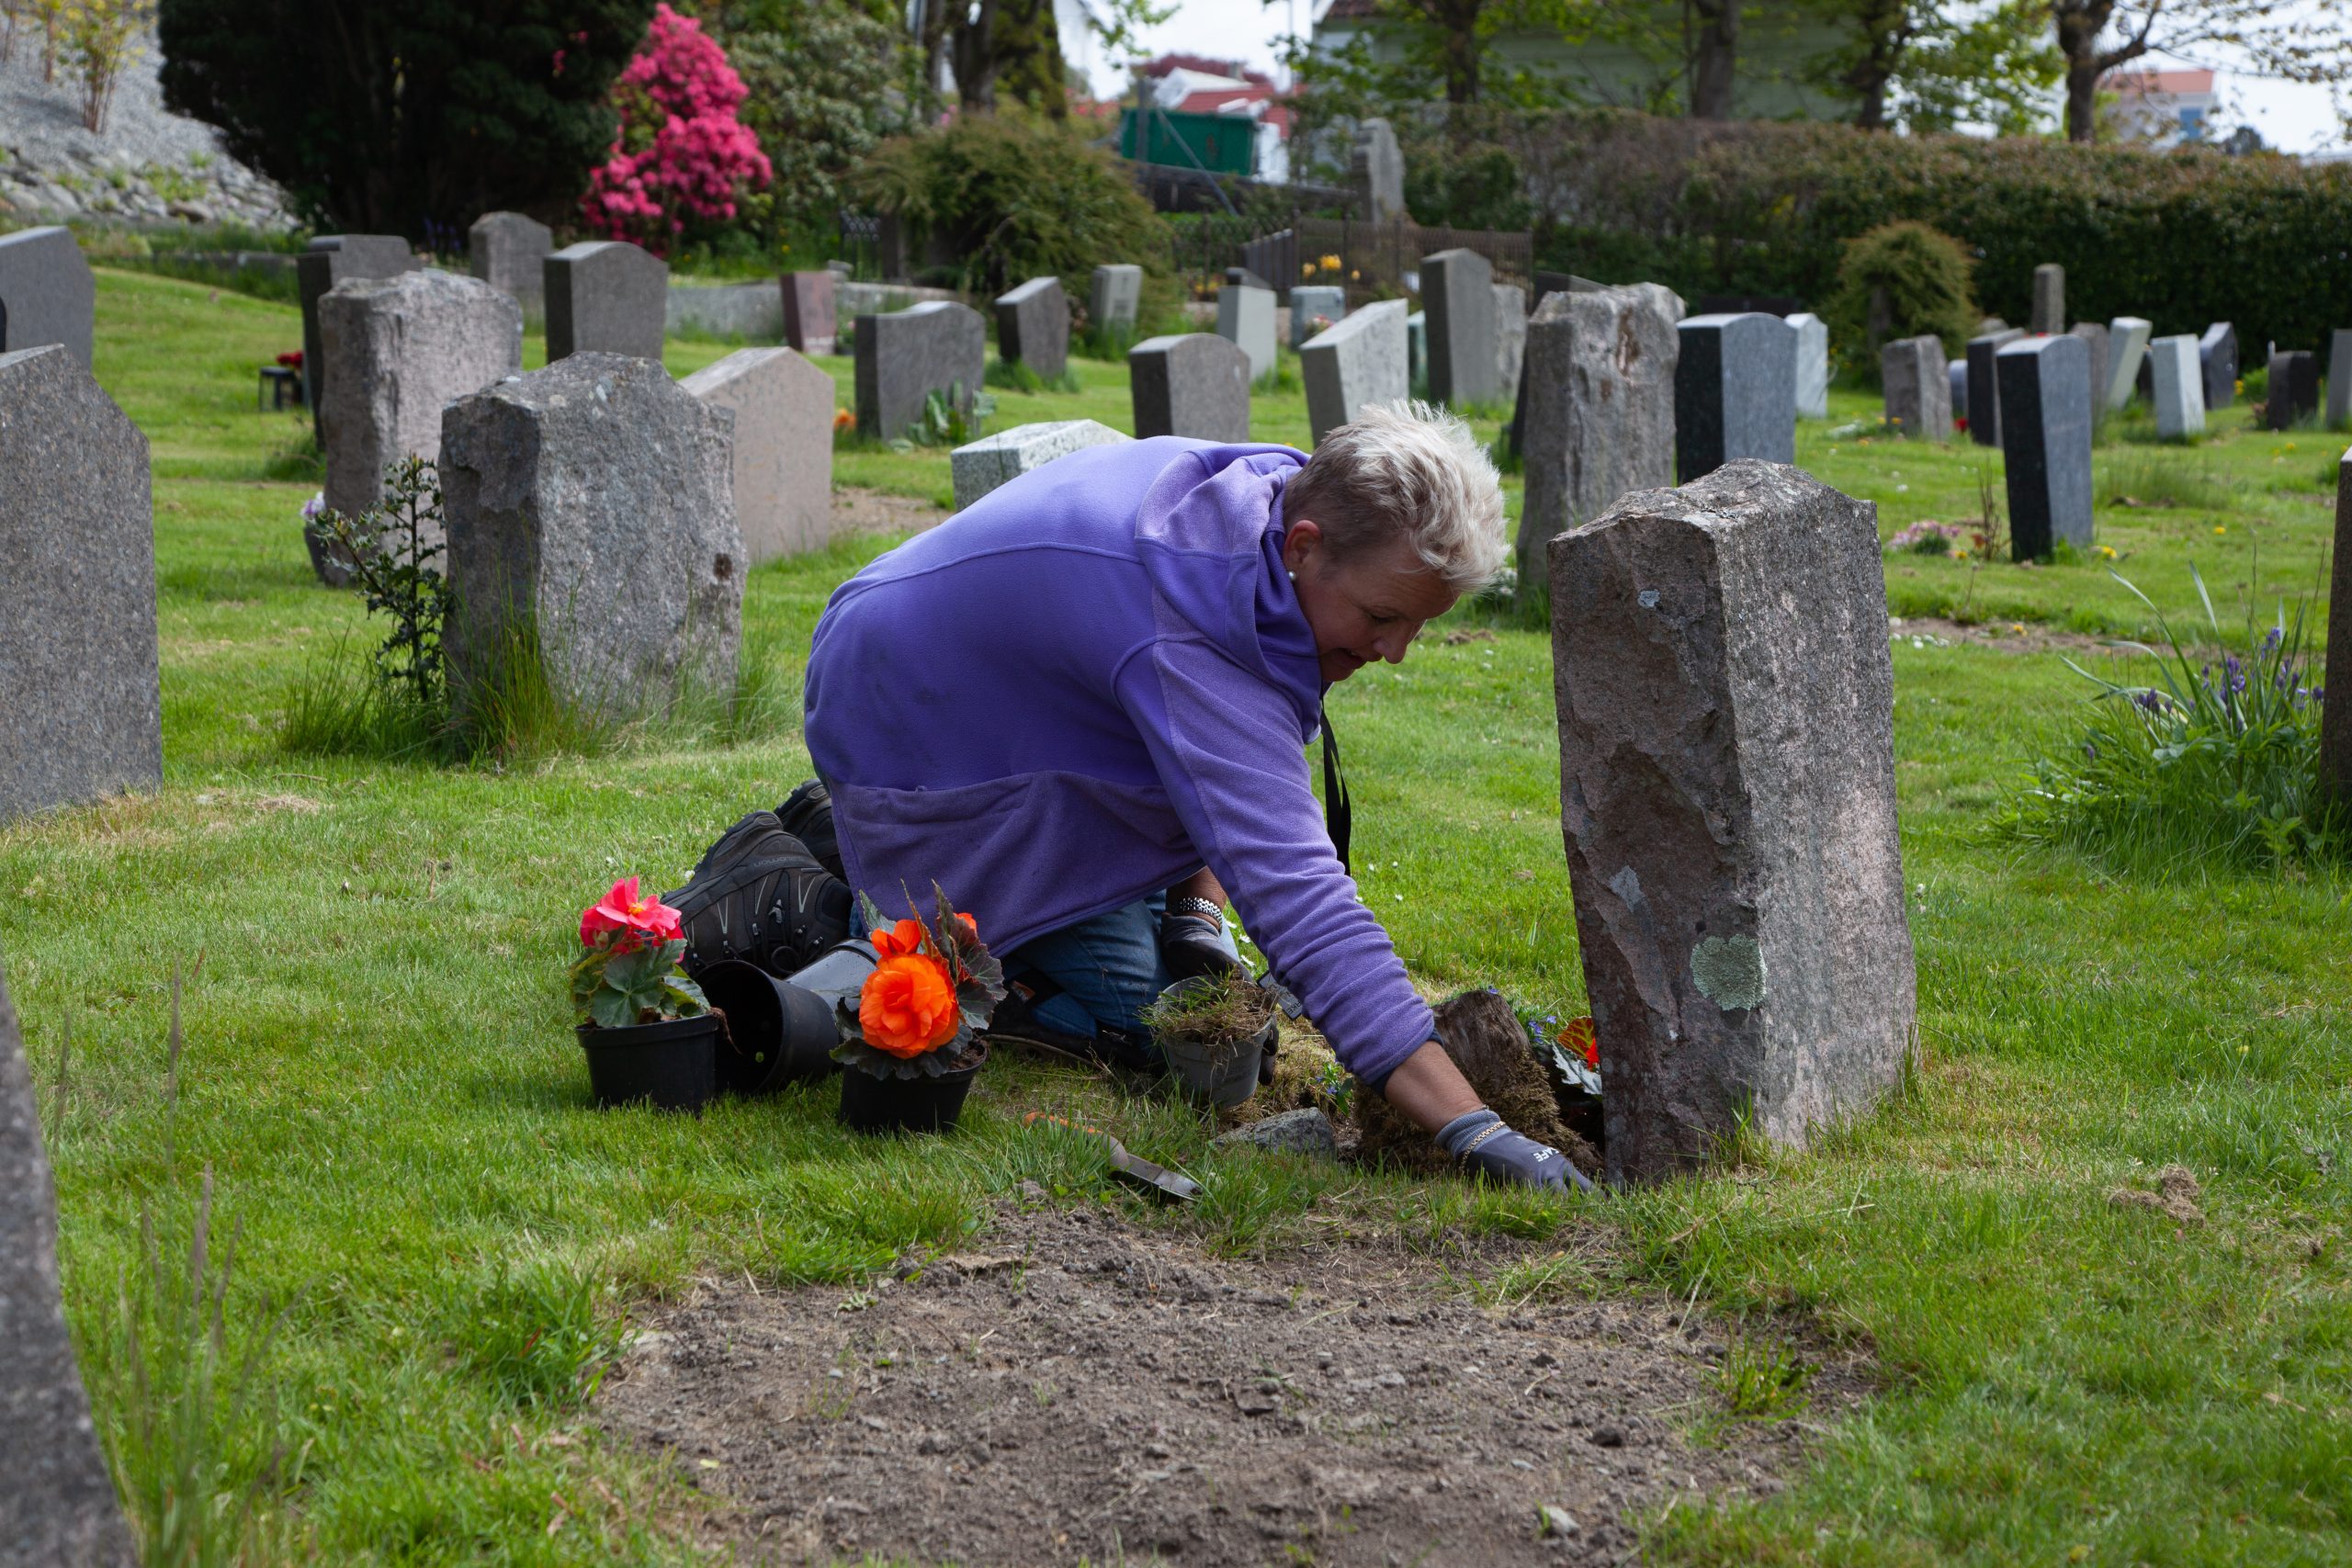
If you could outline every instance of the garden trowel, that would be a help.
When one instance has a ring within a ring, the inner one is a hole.
[[[1043,1111],[1030,1113],[1023,1118],[1024,1126],[1044,1122],[1079,1132],[1099,1140],[1107,1148],[1110,1167],[1117,1174],[1159,1196],[1190,1202],[1202,1193],[1198,1182],[1131,1154],[1117,1138],[1089,1126],[1075,1123]]]

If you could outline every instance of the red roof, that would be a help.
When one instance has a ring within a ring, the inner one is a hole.
[[[1254,85],[1271,85],[1271,78],[1261,72],[1245,67],[1245,62],[1182,52],[1162,54],[1140,67],[1141,74],[1157,80],[1179,70],[1186,70],[1244,80]]]
[[[1326,22],[1336,20],[1353,20],[1357,21],[1376,19],[1380,16],[1378,0],[1333,0],[1333,4],[1324,12],[1320,20]]]
[[[2214,90],[2215,73],[2212,70],[2159,70],[2137,72],[2110,72],[2102,80],[2102,85],[2120,94],[2138,95],[2164,94],[2172,95],[2211,94]]]
[[[1265,123],[1275,125],[1286,139],[1292,123],[1292,112],[1288,107],[1277,101],[1278,90],[1270,85],[1254,85],[1244,88],[1222,88],[1204,89],[1188,95],[1173,107],[1176,112],[1204,114],[1224,113],[1228,105],[1268,104],[1261,118]]]

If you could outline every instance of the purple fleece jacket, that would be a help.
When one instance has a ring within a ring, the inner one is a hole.
[[[1433,1033],[1433,1018],[1334,852],[1303,750],[1318,731],[1321,695],[1317,650],[1281,561],[1283,482],[1306,461],[1295,449],[1159,437],[1078,451],[1001,488],[939,527],[884,555],[836,591],[818,626],[806,680],[805,730],[811,756],[829,786],[848,879],[890,912],[936,880],[998,952],[1165,888],[1205,863],[1227,887],[1249,931],[1354,1075],[1375,1086]]]

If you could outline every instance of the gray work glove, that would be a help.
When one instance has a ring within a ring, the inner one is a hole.
[[[1171,976],[1178,980],[1214,974],[1228,969],[1246,973],[1246,968],[1233,950],[1223,920],[1194,913],[1168,913],[1161,920],[1159,934],[1159,953]]]
[[[1455,1158],[1464,1161],[1471,1168],[1498,1182],[1560,1190],[1592,1190],[1592,1183],[1558,1151],[1511,1130],[1493,1109],[1482,1108],[1452,1120],[1435,1134],[1438,1142]]]

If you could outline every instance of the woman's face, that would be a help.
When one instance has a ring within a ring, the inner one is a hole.
[[[1283,557],[1317,647],[1323,681],[1335,684],[1374,661],[1400,662],[1425,625],[1451,608],[1459,596],[1401,542],[1342,563],[1334,561],[1317,522],[1301,517],[1289,525]]]

